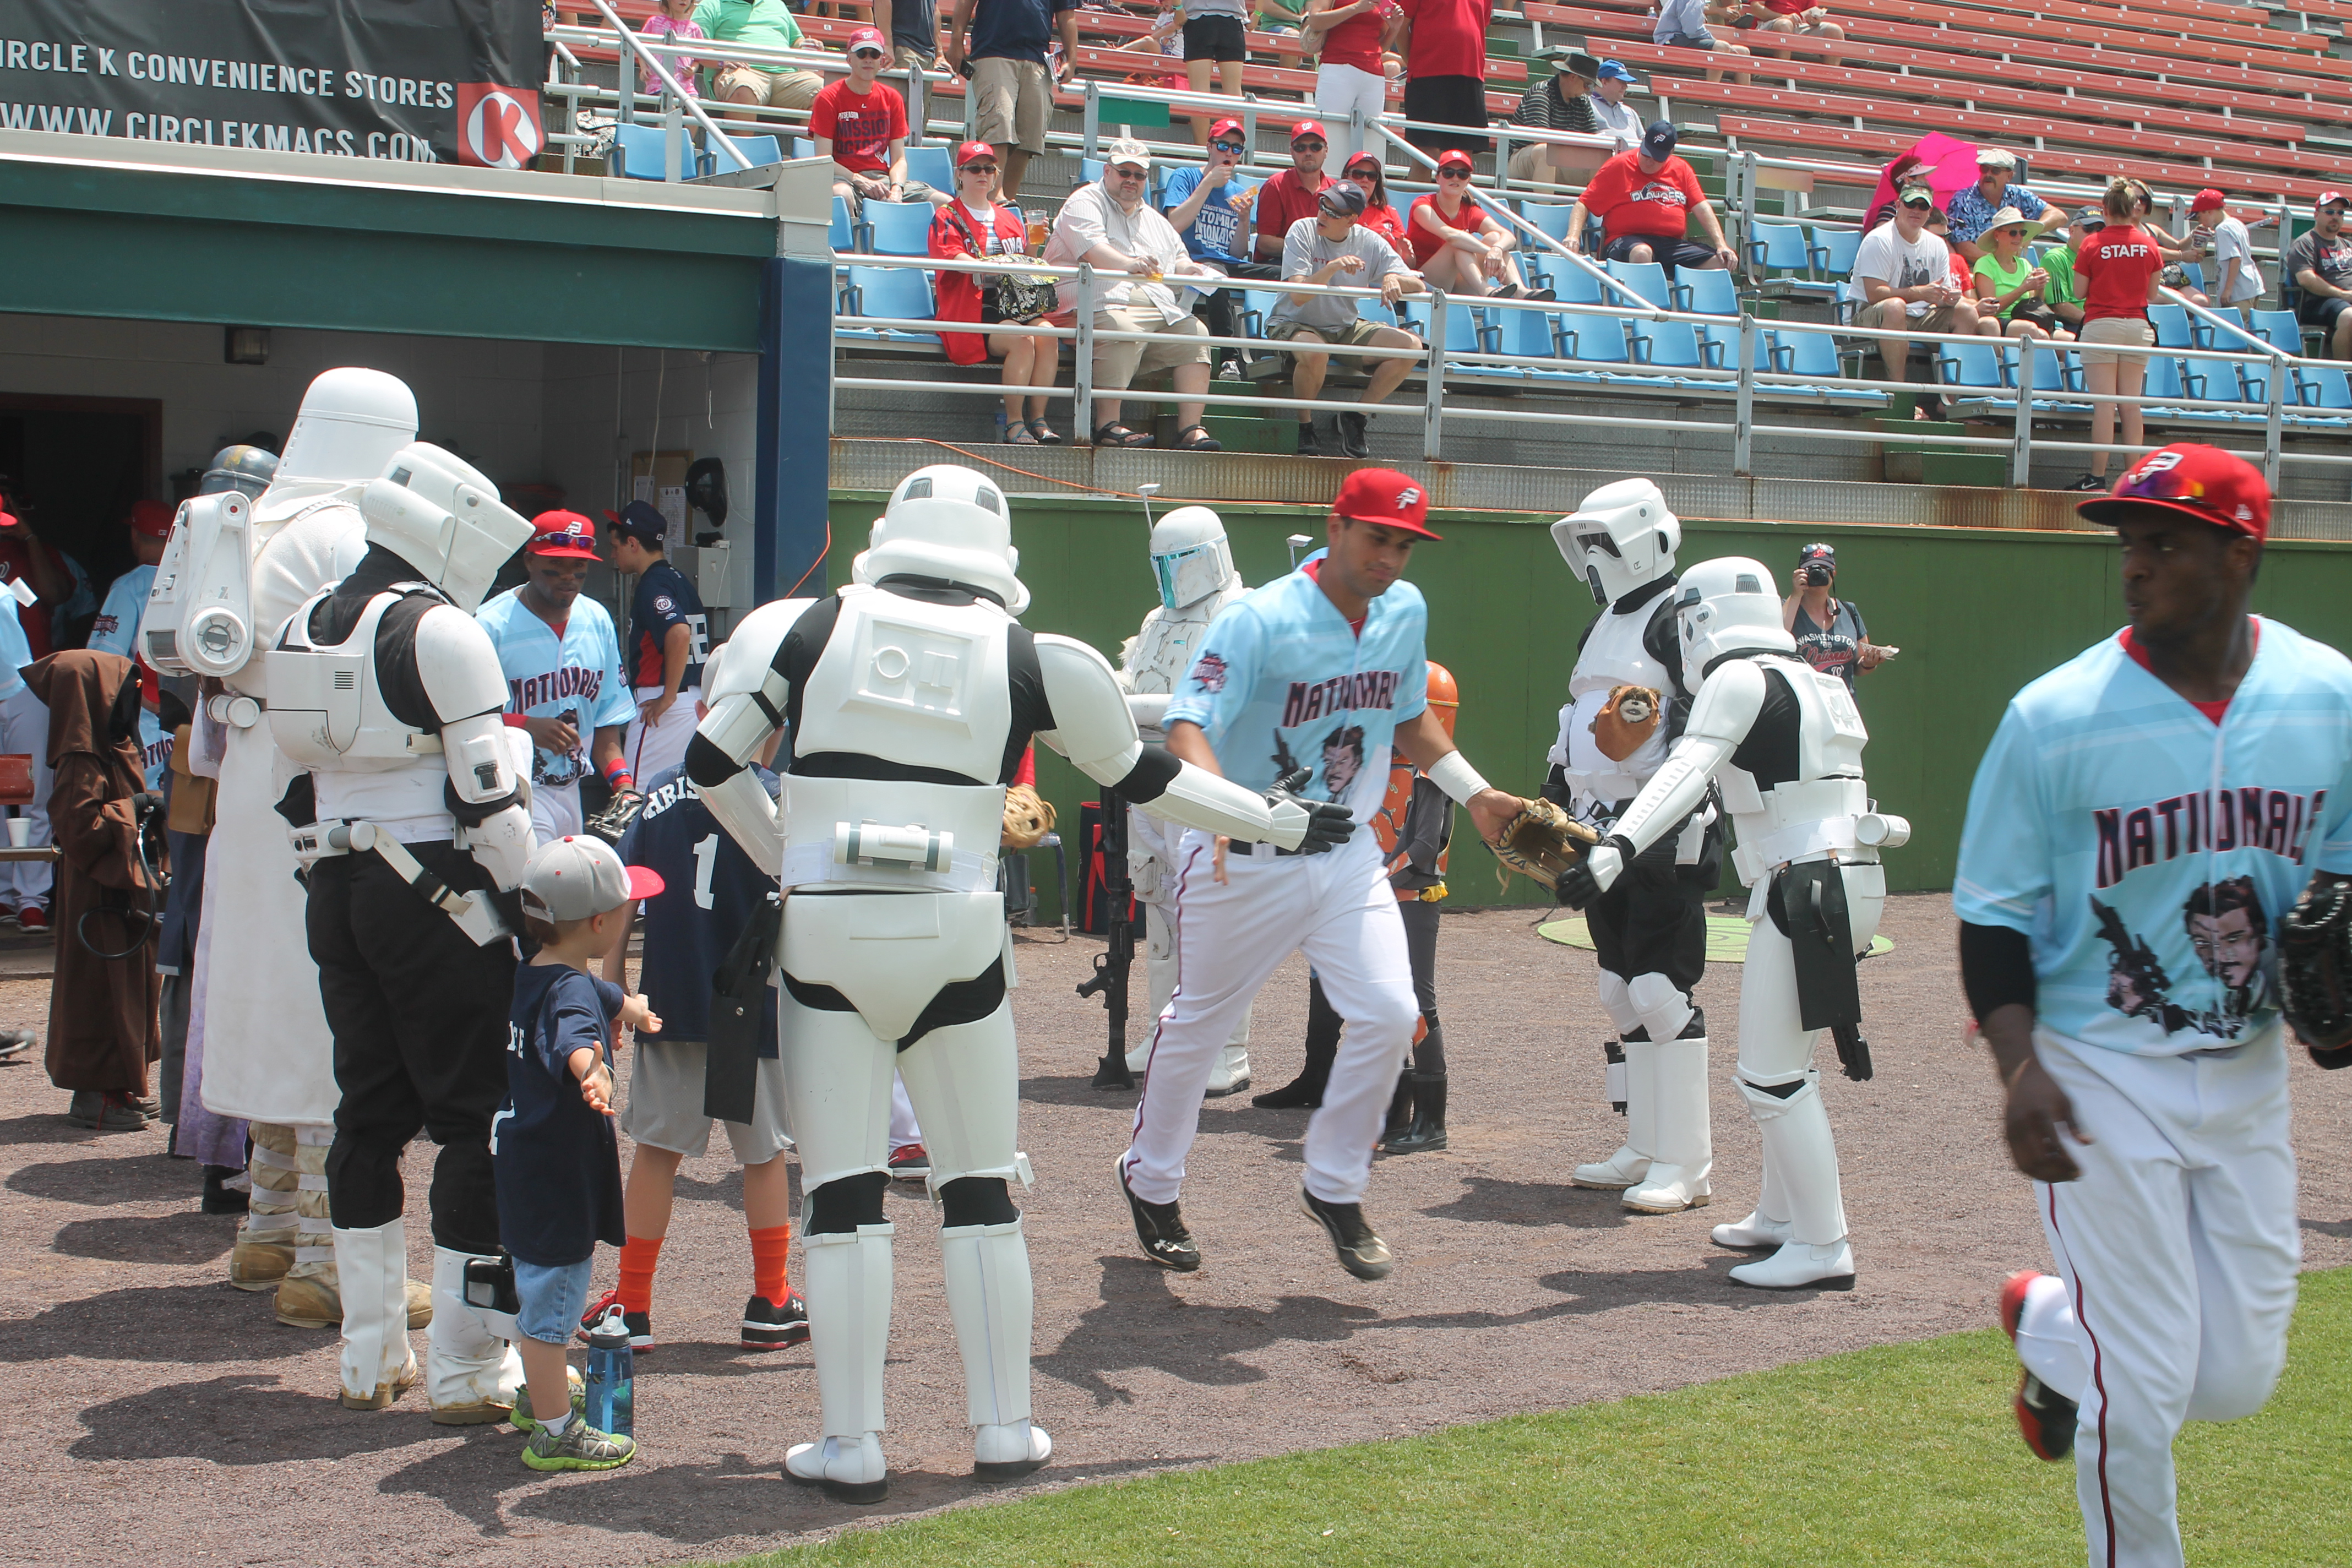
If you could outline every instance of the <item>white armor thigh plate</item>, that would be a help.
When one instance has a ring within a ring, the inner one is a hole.
[[[786,900],[778,957],[785,972],[803,983],[831,985],[853,1005],[878,1039],[902,1039],[941,985],[977,978],[1000,958],[1006,942],[1002,895],[991,892],[797,894]]]
[[[1675,689],[1672,673],[1651,657],[1643,641],[1650,617],[1647,606],[1632,616],[1601,613],[1576,661],[1570,682],[1570,702],[1560,710],[1560,730],[1548,761],[1562,768],[1567,785],[1606,805],[1633,796],[1664,760],[1668,749],[1663,722],[1634,754],[1621,761],[1608,758],[1595,744],[1591,726],[1613,689],[1629,683],[1658,690],[1663,701],[1671,702]]]
[[[994,779],[1002,767],[1011,723],[1007,638],[1011,619],[1002,607],[983,600],[963,606],[937,605],[855,584],[841,591],[839,618],[802,692],[793,753],[803,758],[829,752],[856,752],[908,765],[942,769],[976,779]]]
[[[830,885],[902,892],[921,891],[993,892],[1005,792],[1001,786],[967,786],[786,774],[779,805],[784,841],[782,883],[787,888]],[[917,860],[915,839],[947,835],[936,856]],[[859,830],[855,844],[845,840],[844,825]]]

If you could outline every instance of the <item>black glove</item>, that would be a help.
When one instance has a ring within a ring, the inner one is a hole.
[[[634,788],[616,791],[604,807],[583,824],[585,831],[616,847],[624,836],[642,810],[646,796]]]
[[[1305,855],[1328,852],[1348,840],[1356,827],[1350,811],[1340,803],[1303,799],[1294,793],[1312,776],[1308,770],[1301,768],[1281,775],[1265,797],[1269,805],[1294,805],[1308,814],[1304,834],[1294,853]]]
[[[1558,904],[1583,911],[1605,891],[1591,870],[1589,851],[1558,878],[1555,888]],[[1619,858],[1618,876],[1622,878],[1638,852],[1631,841],[1612,833],[1593,848],[1606,847],[1613,850]]]

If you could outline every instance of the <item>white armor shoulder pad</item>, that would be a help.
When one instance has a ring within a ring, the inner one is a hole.
[[[505,709],[509,688],[495,645],[475,618],[449,605],[436,605],[417,621],[414,647],[419,678],[436,716],[444,723]]]
[[[719,697],[744,694],[760,688],[772,667],[779,649],[803,615],[819,601],[808,598],[790,598],[762,604],[743,617],[726,640],[716,680],[706,676],[704,689],[705,701],[713,705]]]
[[[1745,740],[1760,712],[1768,690],[1764,672],[1758,663],[1749,658],[1732,658],[1705,676],[1684,729],[1684,734],[1727,742],[1735,747]]]
[[[1116,784],[1132,770],[1142,751],[1137,725],[1108,662],[1090,646],[1061,635],[1037,634],[1034,640],[1044,687],[1057,728],[1042,739],[1097,783]]]

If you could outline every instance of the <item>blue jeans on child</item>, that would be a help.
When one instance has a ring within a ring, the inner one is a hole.
[[[516,1322],[523,1334],[542,1343],[569,1344],[577,1330],[587,1301],[593,1269],[593,1258],[554,1267],[531,1264],[517,1258],[513,1264],[520,1307]]]

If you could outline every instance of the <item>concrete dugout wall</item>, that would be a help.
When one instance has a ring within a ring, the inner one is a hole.
[[[1973,770],[2011,695],[2026,681],[2123,625],[2112,535],[1686,521],[1684,562],[1732,553],[1757,556],[1785,584],[1801,545],[1819,538],[1838,547],[1841,591],[1853,598],[1875,640],[1901,647],[1900,657],[1860,681],[1859,701],[1872,731],[1869,774],[1879,801],[1915,822],[1913,843],[1887,857],[1890,887],[1909,891],[1948,888]],[[1444,541],[1417,549],[1409,574],[1431,603],[1430,655],[1454,672],[1464,696],[1458,732],[1467,752],[1497,784],[1524,793],[1540,782],[1578,637],[1598,609],[1552,547],[1545,517],[1489,513],[1432,514]],[[1154,601],[1140,506],[1108,498],[1014,497],[1014,536],[1034,602],[1024,624],[1083,638],[1113,658]],[[2352,546],[2280,541],[2267,551],[2255,608],[2340,647],[2352,633]],[[1244,578],[1259,584],[1286,570],[1286,534],[1322,535],[1321,516],[1305,508],[1238,503],[1221,505]],[[1493,858],[1472,843],[1455,851],[1450,884],[1458,903],[1534,902],[1523,879],[1498,892]],[[839,585],[885,497],[871,492],[835,492],[829,575]],[[1079,802],[1097,798],[1096,786],[1040,747],[1040,784],[1073,831]],[[1054,902],[1049,863],[1034,868],[1044,903]]]

